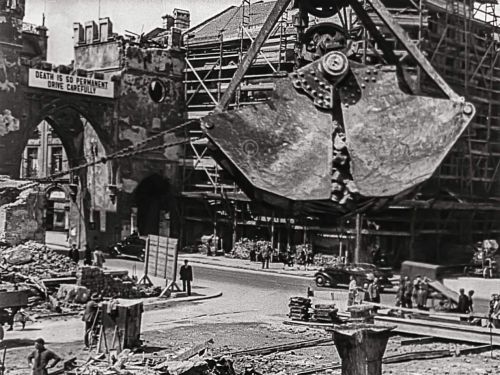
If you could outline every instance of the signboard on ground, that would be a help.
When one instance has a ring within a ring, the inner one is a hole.
[[[151,283],[149,276],[157,277],[165,279],[167,283],[167,288],[162,293],[162,295],[174,288],[178,289],[176,284],[177,274],[178,239],[163,236],[149,235],[147,240],[146,249],[144,269],[144,275],[141,280],[141,282]]]
[[[114,82],[111,81],[65,74],[49,71],[30,68],[29,71],[29,75],[28,86],[56,91],[86,95],[99,97],[112,98],[114,97]]]

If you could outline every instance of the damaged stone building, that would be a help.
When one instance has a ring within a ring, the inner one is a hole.
[[[173,16],[164,17],[165,25],[142,37],[127,37],[115,34],[111,20],[107,18],[74,24],[74,61],[69,65],[56,66],[46,61],[48,33],[47,27],[23,23],[25,1],[1,0],[0,5],[0,174],[18,180],[27,166],[26,147],[40,123],[47,123],[63,147],[69,168],[97,161],[102,162],[64,175],[53,175],[51,170],[41,177],[37,195],[42,214],[32,214],[35,221],[30,224],[39,232],[43,232],[55,200],[68,202],[66,227],[70,241],[83,245],[108,244],[137,226],[141,234],[158,233],[169,234],[170,222],[177,212],[175,198],[178,187],[178,162],[182,147],[178,146],[134,153],[139,147],[152,148],[163,143],[175,143],[177,139],[174,133],[162,133],[185,121],[186,116],[183,92],[184,53],[181,48],[181,31],[189,26],[189,13],[177,9]],[[2,207],[2,220],[11,222],[10,227],[0,227],[0,233],[12,235],[11,241],[18,242],[15,232],[23,232],[25,227],[12,224],[13,218],[24,215],[16,215],[11,208]],[[10,204],[21,198],[12,188],[11,193],[2,195],[2,204]],[[108,158],[114,153],[127,147],[129,154]],[[139,143],[154,135],[159,135],[152,142]]]

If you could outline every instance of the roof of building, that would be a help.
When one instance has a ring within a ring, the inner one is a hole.
[[[194,36],[189,39],[189,43],[196,43],[204,41],[214,40],[218,39],[221,32],[224,40],[238,38],[244,12],[242,6],[232,6],[206,20],[200,24],[188,30],[186,34]],[[264,22],[276,1],[260,1],[245,7],[245,14],[249,14],[248,30],[259,28]]]

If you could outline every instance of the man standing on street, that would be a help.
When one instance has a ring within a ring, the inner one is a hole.
[[[98,303],[99,297],[97,293],[94,293],[89,301],[87,302],[82,320],[84,321],[85,325],[84,341],[86,349],[90,348],[89,336],[91,333],[94,324],[95,324],[99,306]]]
[[[28,363],[32,370],[32,375],[47,375],[48,373],[47,369],[55,367],[62,359],[50,350],[45,348],[45,341],[41,338],[35,339],[35,350],[29,354],[28,358]],[[52,361],[51,365],[49,363]]]
[[[404,276],[404,300],[402,307],[408,308],[412,308],[412,303],[413,285],[408,276]]]
[[[347,305],[349,306],[353,305],[356,298],[357,292],[357,284],[355,278],[351,274],[350,279],[350,280],[348,292],[348,300]]]
[[[182,280],[183,288],[183,292],[187,291],[187,295],[190,296],[191,294],[191,283],[193,279],[193,274],[191,265],[188,264],[188,260],[186,259],[183,266],[181,266],[180,271],[180,279]]]

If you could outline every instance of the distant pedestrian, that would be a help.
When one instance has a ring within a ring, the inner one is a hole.
[[[400,279],[397,289],[396,294],[396,307],[400,307],[403,305],[404,293],[404,280],[402,279]]]
[[[364,283],[363,288],[363,302],[371,302],[370,293],[370,284],[368,283]]]
[[[354,304],[356,298],[357,292],[357,284],[355,278],[351,274],[350,279],[350,280],[348,292],[348,300],[347,305],[350,306]]]
[[[292,268],[294,267],[294,260],[295,262],[294,255],[289,251],[287,251],[287,254],[288,266]]]
[[[311,251],[307,253],[306,268],[310,267],[314,265],[314,256],[313,251]]]
[[[269,262],[271,261],[271,257],[273,253],[273,248],[272,250],[271,246],[268,246],[264,248],[264,257],[266,269],[269,269]]]
[[[61,360],[61,358],[53,352],[45,347],[45,341],[41,338],[35,339],[35,350],[28,355],[28,363],[32,370],[32,375],[48,375],[47,369],[55,367]]]
[[[459,289],[459,294],[457,306],[457,312],[460,314],[466,314],[469,305],[469,301],[468,297],[465,293],[463,288]],[[465,321],[468,319],[464,317],[459,317],[461,321]]]
[[[85,324],[85,328],[84,339],[85,348],[90,348],[90,341],[89,339],[95,324],[96,324],[97,317],[99,305],[98,306],[99,297],[97,293],[94,293],[91,298],[86,304],[82,320]]]
[[[261,251],[261,255],[262,269],[267,268],[265,269],[269,269],[270,256],[270,252],[268,248],[262,248]]]
[[[374,278],[372,282],[369,285],[368,290],[370,301],[370,302],[379,304],[380,302],[380,287],[378,282],[378,278]],[[376,313],[379,308],[378,306],[374,306],[372,310]]]
[[[404,296],[403,303],[404,301],[403,307],[408,308],[412,308],[412,299],[413,285],[408,276],[405,276],[404,281]]]
[[[84,265],[91,265],[92,263],[92,252],[89,245],[87,244],[85,245],[84,258]]]
[[[68,252],[68,254],[67,254],[70,259],[73,259],[73,255],[74,247],[75,245],[73,244],[71,245],[70,246]]]
[[[250,248],[249,257],[251,262],[255,262],[256,260],[256,253],[255,246],[252,246],[251,250]]]
[[[418,277],[413,281],[412,296],[411,294],[412,304],[413,307],[417,306],[417,299],[418,291],[420,287],[421,281],[420,277],[416,276]]]
[[[77,244],[73,243],[72,246],[71,258],[74,262],[78,264],[79,262],[79,250],[76,245]]]
[[[473,308],[473,298],[472,298],[475,292],[473,291],[475,290],[469,290],[468,293],[468,309],[467,307],[468,313],[473,313],[474,309]]]
[[[299,262],[298,260],[299,266],[300,269],[300,265],[304,265],[305,270],[307,266],[306,264],[307,260],[307,254],[304,248],[300,251],[299,258]]]
[[[465,295],[464,290],[462,287],[459,291],[459,294],[457,306],[457,312],[461,314],[465,314],[467,312],[467,308],[469,304],[469,303],[467,295]]]
[[[93,265],[97,267],[102,268],[105,261],[104,255],[103,253],[97,245],[93,253]]]
[[[187,295],[190,296],[191,294],[191,283],[193,280],[193,273],[192,268],[187,259],[186,259],[183,266],[181,266],[180,271],[180,278],[182,281],[183,287],[183,291],[186,292],[187,290]]]
[[[417,293],[416,301],[417,309],[422,310],[426,309],[425,308],[426,300],[426,291],[424,290],[423,283],[420,283],[417,288],[418,288]]]

